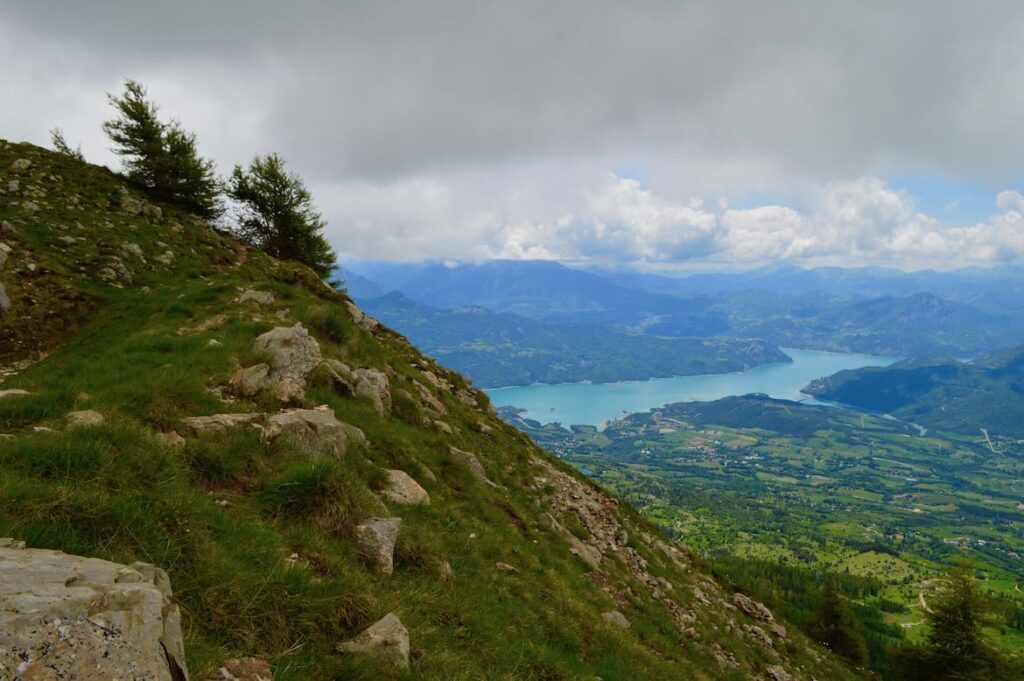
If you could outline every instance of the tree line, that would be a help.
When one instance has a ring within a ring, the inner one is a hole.
[[[231,203],[234,230],[240,238],[274,257],[304,263],[322,277],[328,276],[336,264],[336,256],[323,233],[326,223],[315,207],[310,193],[299,176],[286,170],[284,161],[278,154],[256,155],[247,166],[236,165],[228,178],[218,178],[213,161],[200,157],[195,134],[184,129],[176,119],[162,120],[156,103],[150,99],[144,86],[136,81],[128,80],[121,95],[107,95],[116,115],[103,123],[103,129],[114,144],[113,151],[123,158],[123,173],[127,180],[157,200],[175,204],[207,220],[221,219],[229,212],[227,202]],[[80,148],[72,149],[58,128],[51,131],[54,149],[59,152],[83,160]]]

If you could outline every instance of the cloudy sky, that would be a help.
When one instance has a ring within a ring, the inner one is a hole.
[[[329,239],[345,257],[409,260],[428,258],[539,258],[650,268],[743,268],[774,262],[944,268],[1024,262],[1024,3],[1011,1],[796,2],[551,2],[394,2],[242,0],[92,0],[5,0],[0,6],[0,137],[47,144],[49,127],[58,126],[95,162],[118,166],[99,127],[109,112],[105,97],[129,77],[143,81],[164,111],[198,134],[202,151],[225,170],[257,153],[277,151],[306,179],[329,224]]]

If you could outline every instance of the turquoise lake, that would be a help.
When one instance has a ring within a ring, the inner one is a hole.
[[[526,410],[525,416],[543,423],[558,422],[565,426],[576,424],[599,426],[626,413],[646,411],[651,408],[674,402],[715,400],[729,396],[753,393],[763,393],[776,398],[800,401],[814,401],[799,391],[811,381],[845,369],[888,365],[899,358],[857,354],[848,354],[784,348],[784,352],[793,359],[793,363],[764,365],[743,373],[699,375],[602,384],[580,383],[554,384],[539,384],[485,390],[496,406],[515,406]]]

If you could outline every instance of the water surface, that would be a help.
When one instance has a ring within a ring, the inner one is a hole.
[[[763,393],[776,398],[812,402],[810,397],[800,392],[811,380],[830,375],[840,370],[892,364],[897,358],[858,354],[835,353],[784,348],[784,352],[793,359],[793,363],[763,365],[746,372],[649,379],[642,381],[596,384],[587,383],[539,384],[485,390],[496,406],[515,406],[526,410],[525,416],[543,423],[559,422],[564,425],[583,424],[599,426],[626,413],[641,412],[668,403],[688,401],[708,401],[735,395]]]

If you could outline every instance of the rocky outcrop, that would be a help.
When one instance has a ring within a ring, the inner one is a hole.
[[[315,458],[323,456],[339,458],[344,455],[351,443],[365,444],[366,438],[362,431],[356,427],[338,420],[330,407],[323,405],[314,409],[297,409],[287,410],[268,416],[265,423],[264,438],[267,442],[274,443],[282,439],[298,446]]]
[[[270,379],[270,365],[261,363],[245,368],[240,368],[233,373],[229,380],[229,386],[233,394],[246,399],[251,399],[272,386]]]
[[[180,420],[185,429],[194,435],[201,435],[205,433],[221,431],[228,429],[260,424],[266,416],[262,413],[225,413],[206,416],[186,417]]]
[[[394,549],[401,524],[401,518],[372,518],[356,526],[356,536],[360,549],[377,571],[387,575],[392,575],[394,567]]]
[[[381,493],[386,499],[400,504],[421,505],[429,505],[430,501],[429,495],[425,489],[416,482],[413,478],[403,471],[399,470],[387,470],[387,484]]]
[[[107,681],[111,679],[151,679],[155,681],[188,681],[184,658],[179,609],[171,601],[170,583],[164,571],[142,562],[127,566],[98,559],[75,556],[51,550],[15,548],[19,543],[0,539],[0,679],[74,679],[78,681]]]
[[[352,640],[342,643],[338,647],[339,652],[372,656],[400,668],[407,668],[409,663],[410,640],[408,632],[395,613],[389,613]]]
[[[234,658],[226,661],[219,667],[207,676],[206,681],[274,681],[269,663],[256,658]]]
[[[257,337],[254,346],[254,351],[267,356],[269,365],[268,382],[277,397],[286,402],[300,401],[305,398],[306,378],[319,365],[321,358],[319,344],[299,322],[291,327],[277,327]]]
[[[372,332],[379,326],[379,322],[361,311],[355,304],[350,301],[346,301],[345,304],[353,320],[359,327],[368,332]]]

